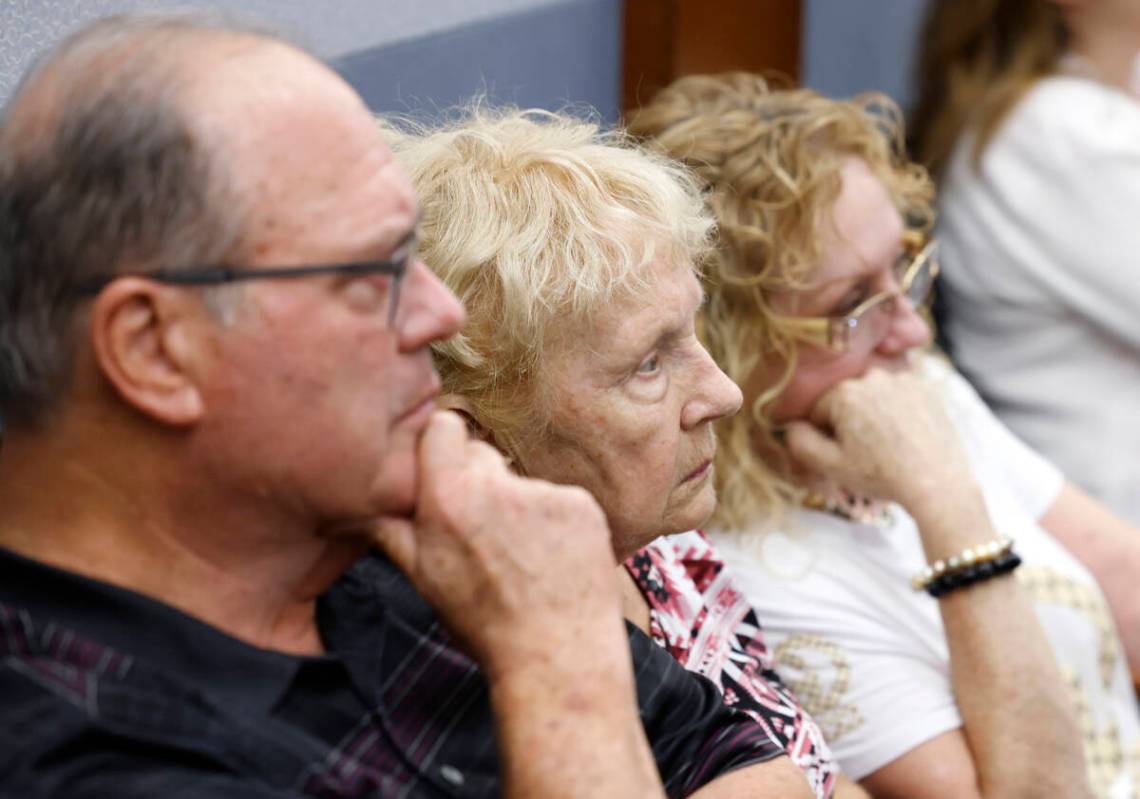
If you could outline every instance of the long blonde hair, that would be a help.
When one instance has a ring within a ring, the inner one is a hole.
[[[670,85],[629,120],[629,131],[691,167],[705,185],[705,197],[718,223],[718,245],[706,266],[708,300],[701,318],[701,333],[714,359],[733,380],[745,387],[759,366],[784,364],[780,377],[758,394],[740,414],[718,422],[717,482],[719,499],[714,523],[728,529],[740,529],[764,517],[775,520],[786,505],[799,499],[800,491],[788,477],[787,462],[764,461],[757,452],[780,453],[769,411],[796,369],[796,339],[769,302],[773,293],[808,287],[821,255],[821,232],[840,193],[843,161],[852,156],[862,159],[885,186],[909,228],[924,231],[933,223],[933,186],[925,169],[905,159],[901,112],[887,96],[869,93],[846,101],[830,100],[810,91],[772,91],[763,78],[743,72],[722,75],[685,77]]]
[[[911,121],[911,147],[916,156],[936,175],[940,174],[959,138],[970,129],[976,131],[972,157],[976,163],[1010,111],[1037,81],[1054,72],[1069,42],[1061,11],[1047,0],[933,0],[927,13],[920,42],[916,81],[918,97]]]

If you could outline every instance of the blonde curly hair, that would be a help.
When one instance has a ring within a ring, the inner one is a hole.
[[[628,131],[693,169],[704,185],[706,200],[717,222],[720,240],[705,268],[708,300],[701,317],[701,335],[717,363],[738,385],[747,386],[758,367],[783,365],[779,378],[751,399],[739,415],[718,421],[719,446],[716,463],[719,502],[713,524],[734,531],[764,521],[774,524],[789,504],[799,504],[803,491],[793,483],[769,411],[795,373],[797,346],[793,332],[773,309],[770,299],[777,293],[808,288],[821,255],[821,231],[840,192],[843,161],[853,156],[861,158],[883,183],[909,229],[927,232],[933,223],[933,185],[925,169],[906,159],[901,111],[882,94],[864,94],[848,100],[831,100],[809,90],[773,90],[761,76],[743,73],[684,77],[667,87],[629,119]],[[759,453],[777,453],[764,461]]]
[[[571,340],[576,330],[623,295],[645,289],[649,265],[659,258],[696,268],[711,248],[713,223],[691,173],[670,159],[636,146],[622,130],[603,131],[595,122],[566,114],[506,107],[494,109],[477,102],[438,126],[427,127],[404,120],[381,121],[398,160],[408,170],[422,207],[420,256],[467,307],[468,323],[460,335],[432,347],[445,392],[464,396],[476,421],[508,456],[517,457],[544,428],[553,398],[544,394],[543,359],[551,344]]]

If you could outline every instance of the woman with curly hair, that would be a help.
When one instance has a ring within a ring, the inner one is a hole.
[[[1077,484],[1134,524],[1140,524],[1140,416],[1134,408],[1140,391],[1140,286],[1133,263],[1140,246],[1140,228],[1135,219],[1140,197],[1140,4],[1134,0],[937,0],[931,3],[922,40],[913,140],[918,156],[934,170],[940,182],[939,232],[945,270],[940,294],[942,331],[956,362],[1005,425],[1061,467]]]
[[[694,169],[718,224],[719,245],[707,265],[702,334],[716,361],[744,390],[744,412],[718,422],[718,505],[711,534],[775,642],[777,669],[820,723],[842,767],[878,797],[1088,796],[1090,778],[1098,796],[1132,796],[1140,763],[1140,723],[1124,651],[1096,576],[1058,542],[1081,543],[1073,512],[1089,509],[1054,467],[1023,445],[993,417],[966,382],[928,348],[931,333],[921,310],[938,269],[936,242],[931,239],[933,188],[925,170],[905,159],[898,109],[879,94],[837,102],[808,91],[772,91],[759,76],[684,77],[630,119],[630,130]],[[1121,572],[1108,570],[1105,586],[1136,646],[1138,616]],[[1087,769],[1078,742],[1083,732]]]

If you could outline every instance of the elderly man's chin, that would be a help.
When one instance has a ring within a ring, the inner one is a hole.
[[[359,542],[366,546],[375,540],[377,531],[384,519],[410,519],[414,516],[416,503],[416,475],[415,450],[410,448],[406,451],[388,457],[374,480],[368,496],[362,498],[357,511],[329,521],[320,528],[319,536],[327,540],[338,540],[346,543]]]
[[[415,512],[417,493],[417,451],[413,444],[386,458],[379,473],[373,483],[372,505],[377,516],[384,517],[413,518]]]
[[[437,407],[434,396],[419,404],[412,411],[396,419],[389,432],[389,445],[373,481],[372,504],[378,516],[410,518],[414,515],[416,502],[421,438]]]
[[[385,518],[411,519],[415,512],[417,492],[417,437],[408,437],[387,453],[372,478],[366,496],[360,496],[353,517],[329,524],[323,530],[324,536],[369,536],[379,520]]]

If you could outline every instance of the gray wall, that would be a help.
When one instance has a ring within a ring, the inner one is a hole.
[[[333,62],[373,109],[385,111],[411,111],[427,116],[481,93],[492,100],[527,107],[559,108],[572,104],[597,110],[604,121],[615,122],[619,111],[621,63],[621,0],[570,0],[506,14],[385,46],[356,52]]]
[[[0,0],[0,102],[35,54],[84,21],[122,10],[176,5],[223,8],[272,20],[333,63],[378,111],[404,111],[446,107],[477,92],[486,92],[494,99],[553,108],[570,101],[596,106],[606,120],[616,120],[620,87],[621,51],[621,0]],[[926,0],[804,0],[803,77],[805,84],[836,97],[871,89],[885,90],[905,105],[910,100],[911,51]]]
[[[804,0],[803,83],[829,96],[842,97],[869,90],[885,91],[905,106],[911,101],[911,75],[914,47],[927,0]]]
[[[340,69],[377,110],[409,110],[419,101],[445,106],[481,90],[499,99],[557,108],[569,99],[598,106],[607,119],[616,118],[620,76],[620,0],[0,0],[0,102],[4,99],[34,56],[82,23],[112,13],[140,8],[183,7],[219,8],[272,21]]]

